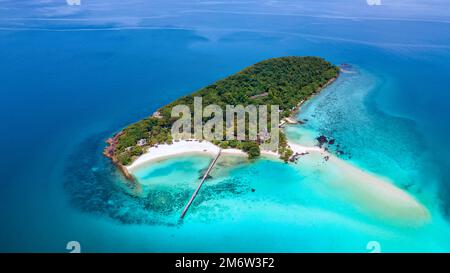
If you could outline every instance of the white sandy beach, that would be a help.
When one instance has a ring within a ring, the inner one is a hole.
[[[219,152],[220,148],[212,143],[207,141],[187,140],[181,140],[172,143],[174,144],[164,144],[149,148],[146,153],[145,153],[138,158],[130,165],[125,167],[131,172],[141,166],[149,163],[155,161],[179,155],[186,154],[203,154],[208,155],[212,157],[216,156]],[[225,155],[235,155],[246,156],[246,153],[238,149],[222,149],[221,153]]]
[[[149,148],[146,153],[145,153],[138,158],[130,165],[125,167],[131,172],[137,168],[148,163],[159,160],[183,154],[204,154],[213,157],[219,153],[220,148],[208,141],[188,140],[181,140],[172,143],[174,144],[163,144]],[[222,149],[220,154],[225,155],[247,156],[247,154],[241,150],[237,149],[230,148],[226,149]],[[261,155],[263,156],[279,158],[278,153],[271,151],[261,150]],[[297,145],[299,150],[303,149],[301,145]],[[309,149],[308,147],[304,147],[305,151]],[[311,149],[315,149],[313,146]]]
[[[357,209],[361,211],[371,212],[372,214],[385,219],[392,223],[398,223],[402,225],[418,226],[428,222],[430,219],[430,214],[425,206],[424,206],[406,191],[396,186],[392,181],[364,171],[326,151],[318,147],[308,147],[296,144],[289,144],[295,153],[303,153],[307,152],[310,154],[304,159],[313,162],[324,162],[324,159],[327,155],[328,159],[325,164],[316,164],[313,168],[326,174],[329,186],[334,187],[337,194],[347,201],[352,202]]]
[[[220,148],[208,141],[188,140],[181,140],[170,144],[163,144],[149,148],[146,153],[145,153],[138,158],[130,165],[125,167],[131,172],[140,166],[141,166],[150,162],[159,160],[174,156],[185,154],[204,154],[214,156],[219,152]],[[309,147],[296,144],[289,144],[295,153],[296,152],[301,153],[309,151],[321,151],[321,149],[317,147]],[[222,149],[220,154],[227,155],[247,156],[247,154],[241,150],[232,148]],[[261,156],[279,158],[279,154],[277,152],[266,150],[261,150]]]
[[[313,146],[313,147],[306,146],[298,144],[291,143],[289,142],[288,144],[291,148],[294,153],[300,153],[298,154],[309,152],[324,152],[324,150],[318,147]]]
[[[409,193],[393,184],[391,181],[366,172],[333,155],[330,155],[328,162],[333,165],[337,169],[344,174],[342,179],[335,180],[336,185],[345,187],[344,190],[349,197],[357,203],[363,204],[365,208],[375,212],[376,215],[382,215],[389,219],[416,225],[420,225],[428,222],[430,215],[427,209]]]
[[[370,211],[391,220],[407,221],[412,224],[421,224],[429,220],[430,215],[426,208],[407,192],[399,188],[389,181],[375,175],[366,172],[316,146],[306,146],[293,143],[288,143],[294,153],[305,154],[309,154],[307,160],[316,161],[322,161],[325,156],[329,157],[326,163],[314,168],[325,170],[325,173],[332,173],[329,179],[330,186],[336,187],[337,191],[347,200],[354,202],[356,206],[366,211]],[[186,154],[204,154],[213,157],[219,153],[220,148],[208,141],[186,140],[182,140],[169,145],[168,144],[160,145],[151,148],[131,164],[127,168],[131,173],[139,167],[152,162],[179,155]],[[222,155],[230,155],[247,156],[246,153],[238,149],[221,149]],[[276,152],[262,150],[260,155],[273,158],[280,158]]]

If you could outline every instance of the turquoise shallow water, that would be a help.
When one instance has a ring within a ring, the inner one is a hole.
[[[370,132],[376,126],[386,126],[388,116],[369,114],[371,110],[365,101],[381,85],[369,72],[353,69],[354,74],[343,74],[336,83],[305,104],[297,118],[307,120],[306,124],[287,128],[289,139],[300,144],[315,144],[314,136],[325,134],[336,139],[336,144],[330,147],[330,151],[341,150],[345,151],[340,157],[351,163],[376,175],[388,178],[398,186],[410,192],[427,207],[432,215],[432,222],[418,227],[407,224],[394,224],[379,215],[373,215],[364,202],[349,193],[349,188],[333,183],[343,171],[325,162],[322,158],[304,157],[296,164],[285,164],[276,160],[263,159],[253,162],[234,164],[218,164],[219,169],[212,173],[213,179],[207,181],[191,209],[185,222],[175,236],[184,236],[186,231],[192,229],[205,232],[208,239],[197,241],[195,249],[223,251],[237,248],[241,251],[350,251],[363,252],[368,242],[374,240],[379,241],[385,251],[449,251],[450,241],[445,236],[449,228],[434,200],[436,193],[432,191],[432,176],[428,175],[428,185],[419,183],[427,176],[418,177],[417,166],[427,166],[427,156],[419,157],[415,154],[403,153],[401,158],[396,158],[397,150],[406,149],[399,143],[382,140],[392,138],[392,132],[377,136],[381,140],[374,140]],[[158,181],[159,175],[155,170],[160,167],[166,170],[170,166],[175,177],[186,170],[183,166],[191,165],[191,176],[197,175],[198,168],[193,167],[193,159],[197,164],[203,162],[202,156],[169,160],[141,169],[137,174],[139,179],[145,181]],[[401,118],[390,117],[392,126],[396,126],[398,134],[405,134],[414,139],[409,139],[404,136],[396,137],[412,146],[417,133],[407,125],[411,124]],[[210,229],[224,231],[224,226],[234,226],[239,232],[229,231],[226,227],[223,234],[211,233]],[[209,236],[214,237],[216,246],[212,248]],[[168,178],[164,183],[172,184],[172,180]],[[183,187],[190,188],[186,182]],[[242,248],[242,239],[246,242]]]
[[[354,69],[347,73],[343,73],[336,83],[318,96],[304,105],[297,118],[307,121],[305,125],[289,127],[287,132],[291,139],[300,143],[315,144],[315,137],[321,134],[336,140],[336,144],[329,146],[330,150],[341,155],[340,157],[364,169],[392,179],[399,187],[406,188],[412,192],[419,192],[425,187],[431,188],[436,185],[438,178],[435,173],[427,171],[433,168],[431,162],[432,156],[427,149],[424,137],[418,130],[416,125],[411,119],[390,115],[380,109],[376,100],[377,93],[390,89],[389,80],[364,70]]]
[[[79,240],[83,251],[117,252],[122,251],[347,251],[366,252],[367,241],[380,241],[383,251],[450,251],[450,243],[447,238],[450,200],[448,147],[444,141],[450,132],[449,82],[450,44],[448,4],[440,1],[397,6],[390,3],[375,9],[355,0],[351,6],[345,1],[251,3],[247,1],[230,4],[170,1],[137,2],[125,7],[119,2],[94,3],[70,10],[62,1],[28,4],[24,1],[2,1],[0,11],[0,147],[4,155],[0,160],[1,187],[0,194],[0,251],[49,251],[64,252],[67,241]],[[334,170],[317,171],[317,167],[304,160],[293,166],[267,160],[235,166],[233,161],[222,162],[205,185],[183,224],[178,224],[178,217],[210,159],[202,157],[182,157],[142,169],[138,175],[145,185],[136,189],[126,184],[108,160],[101,155],[104,140],[128,124],[146,116],[164,104],[263,59],[288,55],[319,55],[336,64],[347,63],[352,64],[355,74],[345,74],[332,86],[304,106],[299,118],[308,119],[304,126],[288,128],[292,141],[312,143],[320,133],[334,138],[344,153],[341,158],[365,170],[388,179],[414,196],[429,209],[433,220],[425,226],[391,225],[360,207],[354,199],[329,183]]]

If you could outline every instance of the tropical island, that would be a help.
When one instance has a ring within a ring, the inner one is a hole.
[[[152,115],[128,126],[106,141],[109,145],[104,149],[104,156],[109,157],[129,181],[135,182],[134,173],[149,163],[188,154],[204,154],[214,158],[182,214],[183,216],[206,178],[210,170],[221,154],[245,156],[252,160],[262,155],[280,159],[285,162],[295,162],[300,157],[312,162],[320,169],[332,166],[340,171],[335,183],[351,192],[355,202],[362,204],[358,198],[365,200],[362,208],[395,223],[406,223],[410,225],[421,225],[429,221],[430,217],[428,210],[410,195],[387,180],[363,171],[328,151],[326,145],[334,144],[334,139],[329,140],[324,136],[318,136],[316,146],[306,146],[288,141],[283,130],[277,130],[279,137],[278,146],[272,150],[260,149],[264,146],[258,135],[258,140],[218,140],[210,141],[195,138],[179,139],[172,137],[171,130],[177,119],[172,117],[172,109],[179,104],[193,109],[196,98],[201,97],[203,105],[214,104],[223,107],[227,105],[279,105],[278,113],[280,119],[277,128],[288,124],[297,122],[294,116],[304,102],[330,84],[342,73],[347,73],[336,66],[319,57],[282,57],[263,61],[246,68],[241,71],[160,108]],[[249,133],[246,128],[246,138]]]
[[[153,115],[128,126],[107,141],[109,145],[104,151],[105,156],[111,158],[115,164],[121,167],[127,177],[131,177],[123,167],[131,164],[151,148],[163,144],[171,144],[178,140],[172,139],[171,128],[175,120],[171,115],[172,108],[177,105],[188,105],[192,110],[194,102],[194,97],[201,97],[204,105],[214,104],[224,108],[228,105],[279,105],[279,113],[284,122],[290,123],[295,122],[291,116],[303,102],[335,80],[339,74],[339,68],[324,59],[317,57],[299,57],[291,56],[265,60],[248,67],[237,73],[181,98],[157,110]],[[213,140],[213,144],[223,149],[231,149],[240,150],[246,153],[250,159],[258,157],[261,153],[259,141],[249,140],[224,140]],[[281,159],[287,162],[294,153],[288,144],[284,134],[281,130],[278,150],[272,152],[278,154]]]

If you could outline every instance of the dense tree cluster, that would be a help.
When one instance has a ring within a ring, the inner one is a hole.
[[[212,104],[218,105],[224,109],[226,105],[279,105],[282,117],[287,117],[299,103],[318,91],[339,73],[339,68],[319,57],[282,57],[270,59],[260,62],[224,79],[218,81],[198,91],[177,100],[159,109],[159,115],[146,118],[125,128],[122,135],[118,139],[118,143],[115,149],[115,153],[120,162],[124,165],[130,164],[134,158],[142,154],[145,148],[154,145],[164,143],[172,143],[170,131],[172,124],[177,119],[171,118],[171,111],[174,106],[182,104],[189,105],[193,114],[193,107],[194,97],[202,97],[204,106]],[[260,155],[259,145],[254,141],[242,141],[232,140],[230,141],[220,141],[215,143],[224,148],[230,147],[241,149],[247,152],[250,158],[254,158]],[[288,148],[284,134],[280,132],[281,138],[279,150],[282,159],[287,161],[292,154],[292,150]],[[138,140],[146,139],[145,145],[138,146]]]

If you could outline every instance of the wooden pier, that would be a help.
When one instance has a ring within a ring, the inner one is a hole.
[[[209,166],[197,188],[191,197],[189,201],[185,207],[180,217],[180,219],[183,219],[188,210],[198,193],[201,187],[208,176],[213,167],[217,161],[221,153],[221,151],[220,149],[218,153],[216,156]]]

